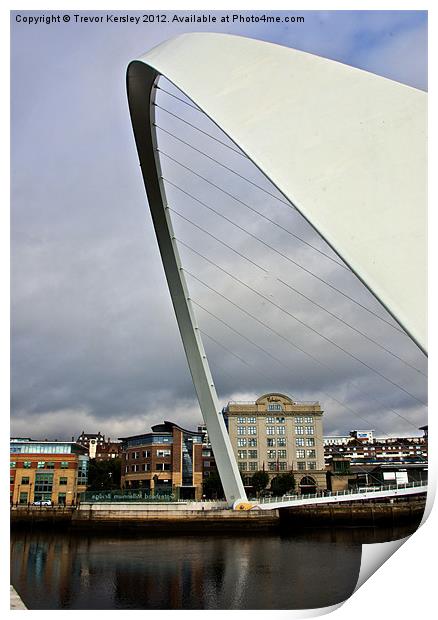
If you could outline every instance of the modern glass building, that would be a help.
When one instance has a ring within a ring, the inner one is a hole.
[[[152,432],[128,437],[120,438],[122,445],[122,472],[121,481],[122,489],[140,489],[145,496],[160,495],[172,496],[177,499],[199,499],[202,495],[202,444],[203,440],[202,433],[186,430],[171,422],[166,422],[152,426]]]
[[[10,442],[10,501],[14,504],[28,505],[37,502],[50,500],[53,505],[71,505],[76,503],[79,495],[86,490],[88,478],[88,468],[89,458],[86,449],[74,442],[45,441],[35,440],[28,438],[12,438]]]

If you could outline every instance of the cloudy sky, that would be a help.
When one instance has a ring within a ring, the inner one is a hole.
[[[201,418],[171,304],[141,180],[125,95],[125,73],[128,62],[167,38],[183,32],[206,30],[249,36],[324,56],[427,90],[427,21],[425,12],[302,12],[305,24],[195,26],[188,24],[74,24],[30,25],[17,22],[17,12],[12,12],[12,425],[12,435],[68,439],[84,430],[116,437],[148,431],[151,425],[168,418],[193,429]],[[252,400],[267,391],[281,391],[301,400],[319,400],[325,411],[325,432],[344,433],[353,428],[374,428],[378,434],[411,434],[426,421],[426,360],[408,338],[388,324],[394,322],[355,278],[335,261],[335,256],[296,213],[277,199],[275,190],[244,158],[183,123],[169,111],[226,142],[204,116],[164,92],[158,94],[158,122],[159,147],[191,170],[162,155],[170,206],[181,215],[172,215],[187,276],[221,404],[234,400]],[[212,156],[264,189],[258,188],[216,164],[189,146]],[[192,173],[201,174],[236,197],[227,196]],[[251,287],[252,291],[225,273],[224,269]],[[163,80],[162,87],[176,95],[176,90]],[[220,213],[202,207],[196,198]],[[209,231],[229,247],[207,235]]]

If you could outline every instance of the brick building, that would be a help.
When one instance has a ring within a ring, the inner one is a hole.
[[[353,466],[362,464],[375,465],[386,463],[398,463],[402,464],[417,463],[427,463],[428,457],[428,442],[426,432],[424,436],[406,437],[374,437],[371,431],[351,431],[349,435],[344,437],[338,436],[330,436],[324,437],[325,465],[330,466],[331,460],[337,458],[348,459]]]
[[[87,433],[83,430],[81,434],[77,439],[77,443],[87,448],[90,459],[96,459],[96,461],[103,461],[121,457],[122,448],[121,447],[121,442],[117,441],[111,441],[111,438],[106,439],[104,434],[99,433]]]
[[[202,433],[186,430],[171,422],[166,422],[152,426],[152,432],[128,437],[120,438],[122,445],[122,464],[121,485],[122,489],[142,489],[145,495],[172,495],[176,498],[187,499],[200,499],[202,495]]]
[[[29,438],[13,438],[10,443],[10,502],[16,504],[30,504],[37,501],[45,501],[49,500],[56,505],[61,504],[70,505],[76,502],[79,494],[86,490],[89,458],[86,449],[74,442],[50,441],[36,441]]]

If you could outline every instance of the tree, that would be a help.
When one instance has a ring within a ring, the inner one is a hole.
[[[203,493],[207,499],[221,499],[225,497],[221,481],[218,472],[212,471],[208,477],[203,482]]]
[[[88,480],[88,490],[92,491],[118,489],[120,488],[121,468],[121,459],[113,459],[101,461],[96,461],[96,459],[90,459],[89,463]]]
[[[294,490],[295,488],[295,478],[291,472],[279,474],[271,480],[271,489],[274,494],[275,495],[279,496]]]
[[[258,471],[254,473],[251,479],[251,484],[255,493],[256,493],[257,497],[261,491],[265,489],[269,482],[269,476],[267,472],[263,471]]]

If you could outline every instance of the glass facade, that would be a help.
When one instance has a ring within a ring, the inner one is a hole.
[[[81,457],[80,455],[78,463],[78,485],[87,485],[88,479],[88,466],[89,464],[88,457]]]
[[[193,440],[192,436],[186,433],[182,433],[182,486],[193,486]]]

